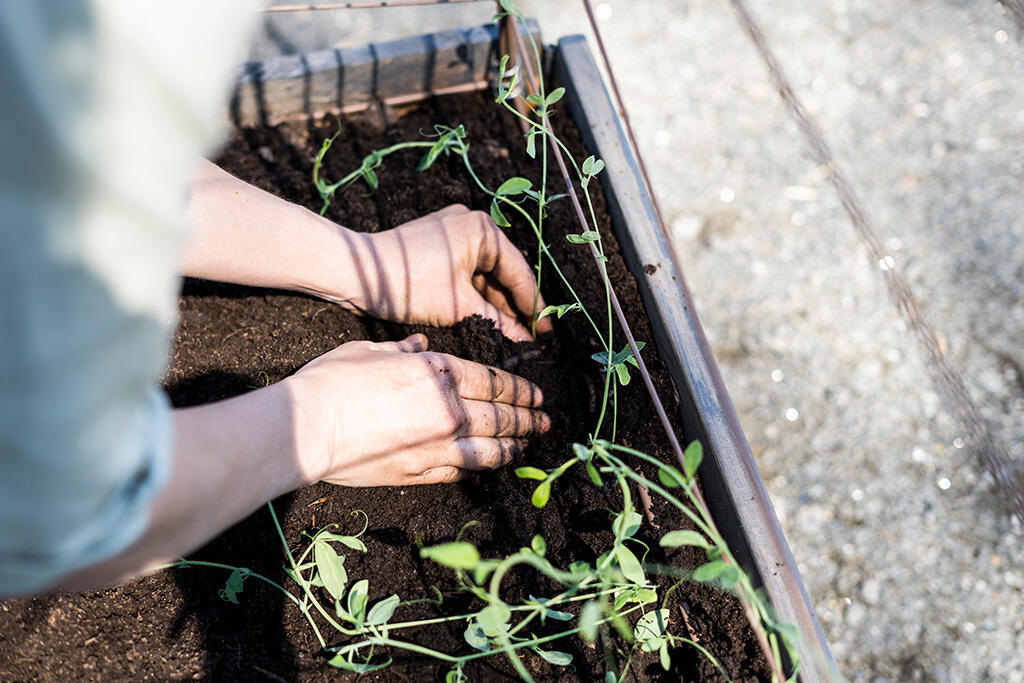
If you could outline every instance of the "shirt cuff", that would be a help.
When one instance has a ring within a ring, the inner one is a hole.
[[[152,386],[145,402],[113,447],[121,453],[89,454],[97,459],[95,467],[102,470],[105,456],[123,462],[134,450],[137,466],[106,492],[95,494],[105,498],[94,507],[95,513],[87,520],[42,519],[39,527],[24,530],[26,537],[14,547],[0,548],[0,594],[8,596],[30,595],[54,586],[66,575],[118,555],[139,539],[148,527],[153,500],[170,479],[173,450],[170,405],[162,391]],[[46,505],[47,510],[59,513],[60,505]],[[7,529],[7,542],[12,541]],[[79,491],[85,497],[89,491]]]

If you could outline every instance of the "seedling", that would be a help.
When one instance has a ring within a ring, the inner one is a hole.
[[[337,132],[323,142],[315,158],[312,174],[313,183],[323,203],[319,215],[325,215],[336,192],[360,179],[364,180],[371,190],[377,190],[379,186],[377,169],[382,166],[385,157],[402,150],[428,147],[428,151],[421,160],[417,169],[424,170],[430,167],[440,156],[460,147],[466,131],[460,126],[454,129],[438,126],[435,131],[436,141],[411,141],[399,143],[383,149],[374,151],[365,156],[360,167],[354,170],[335,183],[329,183],[320,176],[324,157],[342,131],[340,120]]]
[[[607,351],[603,351],[592,355],[592,359],[605,366],[607,372],[615,372],[622,386],[628,385],[630,381],[630,375],[627,364],[631,364],[635,367],[639,367],[637,361],[628,345],[617,353],[611,354]],[[640,350],[645,346],[645,342],[637,342],[637,349]]]

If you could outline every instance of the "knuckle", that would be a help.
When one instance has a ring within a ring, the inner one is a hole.
[[[446,466],[437,468],[428,473],[428,479],[436,483],[452,483],[461,479],[463,475],[463,471],[455,467]]]
[[[504,434],[514,430],[517,420],[517,416],[514,410],[506,409],[497,409],[497,425],[496,432],[499,434]]]

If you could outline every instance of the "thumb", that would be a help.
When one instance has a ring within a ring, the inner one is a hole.
[[[397,342],[379,342],[374,344],[372,349],[376,351],[389,351],[396,352],[413,353],[425,351],[428,345],[428,338],[423,333],[417,333]]]

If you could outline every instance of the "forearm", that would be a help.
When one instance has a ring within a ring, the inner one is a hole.
[[[175,444],[173,471],[170,482],[154,501],[149,524],[143,536],[123,553],[100,564],[75,573],[61,582],[61,589],[79,590],[107,585],[151,569],[160,564],[191,552],[274,497],[319,479],[323,474],[318,468],[308,439],[313,430],[304,421],[286,381],[236,398],[174,412]]]
[[[357,253],[361,248],[362,237],[299,206],[283,200],[238,179],[204,159],[191,186],[187,212],[194,234],[186,248],[182,270],[184,275],[240,284],[304,291],[349,305],[357,293]]]

